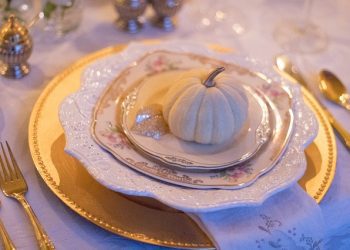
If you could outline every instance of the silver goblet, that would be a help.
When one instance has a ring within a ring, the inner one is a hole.
[[[172,19],[172,18],[180,9],[183,3],[183,0],[150,0],[152,6],[155,11],[157,16],[155,20],[154,21],[154,25],[163,29],[167,31],[172,31],[175,27],[175,25]]]
[[[3,25],[0,30],[0,74],[8,78],[13,78],[18,79],[23,77],[30,72],[30,68],[27,61],[31,54],[33,45],[32,40],[27,28],[16,19],[12,14],[7,21]]]
[[[136,33],[142,29],[142,24],[139,20],[139,18],[144,12],[147,6],[147,0],[113,0],[114,4],[114,6],[119,15],[119,16],[116,22],[117,26],[121,29],[130,33]]]

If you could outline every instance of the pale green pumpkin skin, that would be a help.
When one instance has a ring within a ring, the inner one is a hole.
[[[247,118],[248,102],[244,89],[239,84],[235,84],[235,80],[228,74],[222,73],[215,77],[215,86],[211,87],[204,86],[203,83],[207,78],[210,71],[203,69],[194,69],[184,73],[180,79],[176,81],[168,91],[164,99],[163,106],[163,116],[173,134],[183,140],[187,141],[191,141],[202,144],[220,144],[230,139],[240,132]]]

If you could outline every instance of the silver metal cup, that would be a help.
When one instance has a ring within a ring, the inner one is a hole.
[[[143,14],[146,9],[147,5],[147,1],[145,0],[113,0],[114,6],[119,15],[119,16],[116,22],[117,27],[121,29],[130,33],[135,33],[139,32],[142,28],[142,24],[139,20],[139,17]]]
[[[163,29],[166,31],[170,31],[174,29],[175,25],[173,19],[172,19],[182,6],[183,2],[183,0],[150,0],[152,6],[156,13],[156,18],[153,22],[154,25]]]

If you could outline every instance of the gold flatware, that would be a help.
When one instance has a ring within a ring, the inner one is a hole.
[[[307,89],[312,93],[312,89],[309,88],[307,83],[299,72],[295,65],[293,65],[289,58],[285,55],[275,56],[275,67],[278,72],[283,76],[295,82],[300,84]],[[345,129],[335,118],[322,103],[318,100],[316,95],[313,96],[317,99],[317,100],[327,116],[328,119],[332,126],[336,131],[338,135],[342,140],[343,144],[349,149],[350,149],[350,133],[345,130]]]
[[[345,86],[338,77],[331,72],[327,70],[322,70],[319,74],[319,87],[323,95],[329,100],[337,104],[350,111],[350,95],[347,91],[346,87]]]
[[[2,142],[0,142],[1,147],[3,156],[3,158],[0,153],[0,186],[3,192],[6,196],[11,197],[15,199],[20,202],[24,209],[31,222],[34,229],[35,235],[37,239],[39,248],[42,250],[56,249],[47,234],[41,225],[34,212],[29,204],[25,198],[24,194],[28,191],[28,187],[24,178],[20,170],[9,145],[6,140],[7,154]]]
[[[9,250],[16,250],[16,249],[6,229],[1,219],[0,220],[0,233],[3,243],[4,249]]]

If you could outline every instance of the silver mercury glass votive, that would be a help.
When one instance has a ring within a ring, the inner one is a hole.
[[[135,33],[139,32],[142,28],[142,24],[139,20],[139,17],[143,14],[146,9],[147,5],[147,0],[113,0],[114,5],[117,12],[118,12],[119,16],[116,22],[117,26],[121,29],[130,33]]]
[[[172,19],[173,16],[179,11],[182,6],[183,2],[183,0],[150,0],[152,6],[155,11],[157,16],[153,23],[154,25],[163,29],[166,31],[170,31],[174,29],[175,27],[174,21]]]
[[[27,28],[17,20],[15,16],[11,15],[8,19],[2,26],[0,29],[0,74],[8,78],[12,78],[19,79],[27,75],[30,71],[30,67],[27,61],[31,54],[33,45],[32,40]]]

